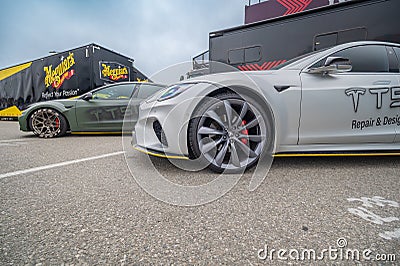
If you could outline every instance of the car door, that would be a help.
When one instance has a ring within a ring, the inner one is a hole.
[[[390,71],[388,49],[383,45],[361,45],[342,50],[332,55],[334,57],[341,57],[350,59],[353,69],[349,72],[333,74],[314,74],[301,72],[302,91],[301,115],[299,133],[299,144],[349,144],[393,142],[395,137],[395,125],[388,122],[389,118],[396,117],[399,109],[392,99],[393,90],[399,85],[398,74]],[[320,66],[324,62],[326,58],[315,64]]]
[[[399,83],[400,85],[400,47],[393,47],[394,52],[395,50],[395,55],[396,57],[397,58],[391,60],[395,61],[395,59],[397,59],[397,69],[399,70],[397,75]],[[396,132],[396,136],[395,141],[396,143],[400,143],[400,118],[398,118],[397,123],[395,128]],[[399,100],[400,100],[400,88],[395,91],[391,92],[395,94],[391,96],[393,97],[391,98],[395,98]],[[398,111],[398,112],[400,116],[400,108]]]
[[[80,99],[76,105],[76,112],[77,124],[81,131],[102,131],[100,132],[108,131],[112,132],[117,131],[121,131],[125,112],[134,90],[135,84],[131,83],[125,83],[123,84],[116,84],[97,90],[92,93],[92,98],[87,100]]]

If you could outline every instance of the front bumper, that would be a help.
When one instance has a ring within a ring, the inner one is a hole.
[[[187,137],[189,123],[192,115],[195,109],[204,98],[204,95],[216,87],[208,83],[197,83],[197,84],[173,98],[162,101],[158,101],[154,99],[148,101],[142,102],[139,108],[139,113],[138,120],[135,127],[135,132],[132,140],[135,146],[156,153],[164,154],[170,157],[169,155],[188,158],[189,156]]]
[[[21,131],[30,131],[30,129],[28,127],[28,121],[27,117],[23,112],[22,115],[18,117],[19,126]]]
[[[136,150],[143,153],[153,156],[157,157],[170,159],[185,160],[189,160],[189,157],[180,155],[172,154],[167,154],[159,151],[147,149],[134,144],[133,147]]]
[[[173,154],[177,156],[183,156],[188,157],[187,138],[187,132],[190,115],[190,101],[185,101],[177,105],[174,101],[167,101],[161,102],[154,102],[150,103],[144,102],[140,105],[139,117],[135,127],[134,142],[136,147],[140,147],[163,154]]]

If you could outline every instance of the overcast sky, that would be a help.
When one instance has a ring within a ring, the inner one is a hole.
[[[244,20],[244,8],[248,0],[1,0],[0,19],[0,69],[49,55],[49,51],[63,51],[91,43],[95,43],[135,59],[135,66],[149,76],[160,70],[173,64],[191,60],[192,56],[208,49],[208,33],[212,31],[242,25]]]

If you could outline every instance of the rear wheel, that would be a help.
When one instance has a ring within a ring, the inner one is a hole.
[[[52,109],[47,108],[43,108],[35,111],[31,116],[29,122],[33,133],[39,137],[44,138],[50,138],[57,137],[65,135],[67,128],[67,122],[63,115],[56,111]]]
[[[250,99],[246,101],[238,95],[231,93],[224,93],[205,101],[197,110],[189,126],[189,147],[192,151],[195,158],[201,158],[206,160],[211,170],[218,172],[238,172],[255,165],[264,151],[269,148],[272,140],[272,133],[270,121],[263,108],[254,101]]]

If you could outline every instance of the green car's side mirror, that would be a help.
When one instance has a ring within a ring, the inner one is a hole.
[[[88,101],[92,99],[93,99],[93,94],[90,92],[86,94],[82,97],[83,100]]]

